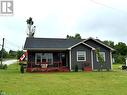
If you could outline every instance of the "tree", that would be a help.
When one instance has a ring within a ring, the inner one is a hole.
[[[19,51],[18,49],[17,54],[17,59],[18,59],[22,56],[24,52],[23,51]]]
[[[12,50],[10,50],[9,53],[9,58],[16,58],[17,56],[17,52]]]
[[[105,44],[113,48],[114,48],[114,43],[115,42],[106,40],[102,42],[106,43]]]
[[[115,51],[113,51],[113,57],[115,61],[115,63],[125,64],[123,63],[125,63],[125,59],[127,56],[127,45],[126,44],[122,42],[118,42],[118,44],[114,45],[114,43],[115,42],[106,40],[102,42],[106,43],[105,44],[115,49]]]
[[[73,36],[67,35],[66,38],[69,39],[81,39],[81,38],[80,34],[76,33],[75,36]]]
[[[9,54],[8,53],[4,48],[3,50],[3,58],[8,58]],[[1,59],[2,50],[0,52],[0,57]]]
[[[80,34],[76,33],[78,34],[75,34],[75,39],[81,39],[81,38]]]
[[[127,48],[126,44],[122,42],[117,42],[119,43],[114,46],[115,50],[113,54],[115,61],[115,63],[125,64],[125,59],[127,55]]]
[[[120,43],[116,44],[114,48],[115,48],[116,52],[116,54],[119,54],[125,56],[127,55],[127,47],[125,43],[122,42],[118,42]]]
[[[102,55],[100,54],[100,50],[99,49],[95,49],[97,50],[95,51],[98,59],[99,65],[100,63],[100,68],[97,70],[101,71],[100,70],[102,71],[102,67],[104,63],[104,59]]]

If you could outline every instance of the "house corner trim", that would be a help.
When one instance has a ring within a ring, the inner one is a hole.
[[[91,63],[92,67],[92,71],[93,69],[93,51],[91,49],[91,61],[92,65]]]
[[[72,70],[71,67],[71,48],[69,51],[69,61],[70,65],[69,63],[70,68],[70,72]]]

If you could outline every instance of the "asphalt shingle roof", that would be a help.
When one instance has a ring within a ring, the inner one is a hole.
[[[68,39],[54,38],[26,38],[25,45],[24,44],[24,49],[38,49],[45,48],[50,49],[55,48],[56,49],[65,48],[66,49],[84,40],[85,39]]]

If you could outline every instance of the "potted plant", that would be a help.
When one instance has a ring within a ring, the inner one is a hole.
[[[84,64],[84,71],[92,71],[92,69],[90,65],[90,62],[86,61]]]

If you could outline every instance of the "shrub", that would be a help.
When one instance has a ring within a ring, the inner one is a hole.
[[[7,67],[7,64],[4,64],[3,66],[3,70],[4,68],[6,71]]]
[[[20,67],[21,74],[22,73],[24,73],[24,68],[23,63]]]
[[[76,63],[75,68],[75,72],[78,72],[78,65]]]
[[[8,95],[6,93],[1,90],[0,91],[0,95]]]
[[[7,67],[7,64],[3,64],[5,65],[1,64],[0,67],[0,69],[5,69],[6,71]]]

